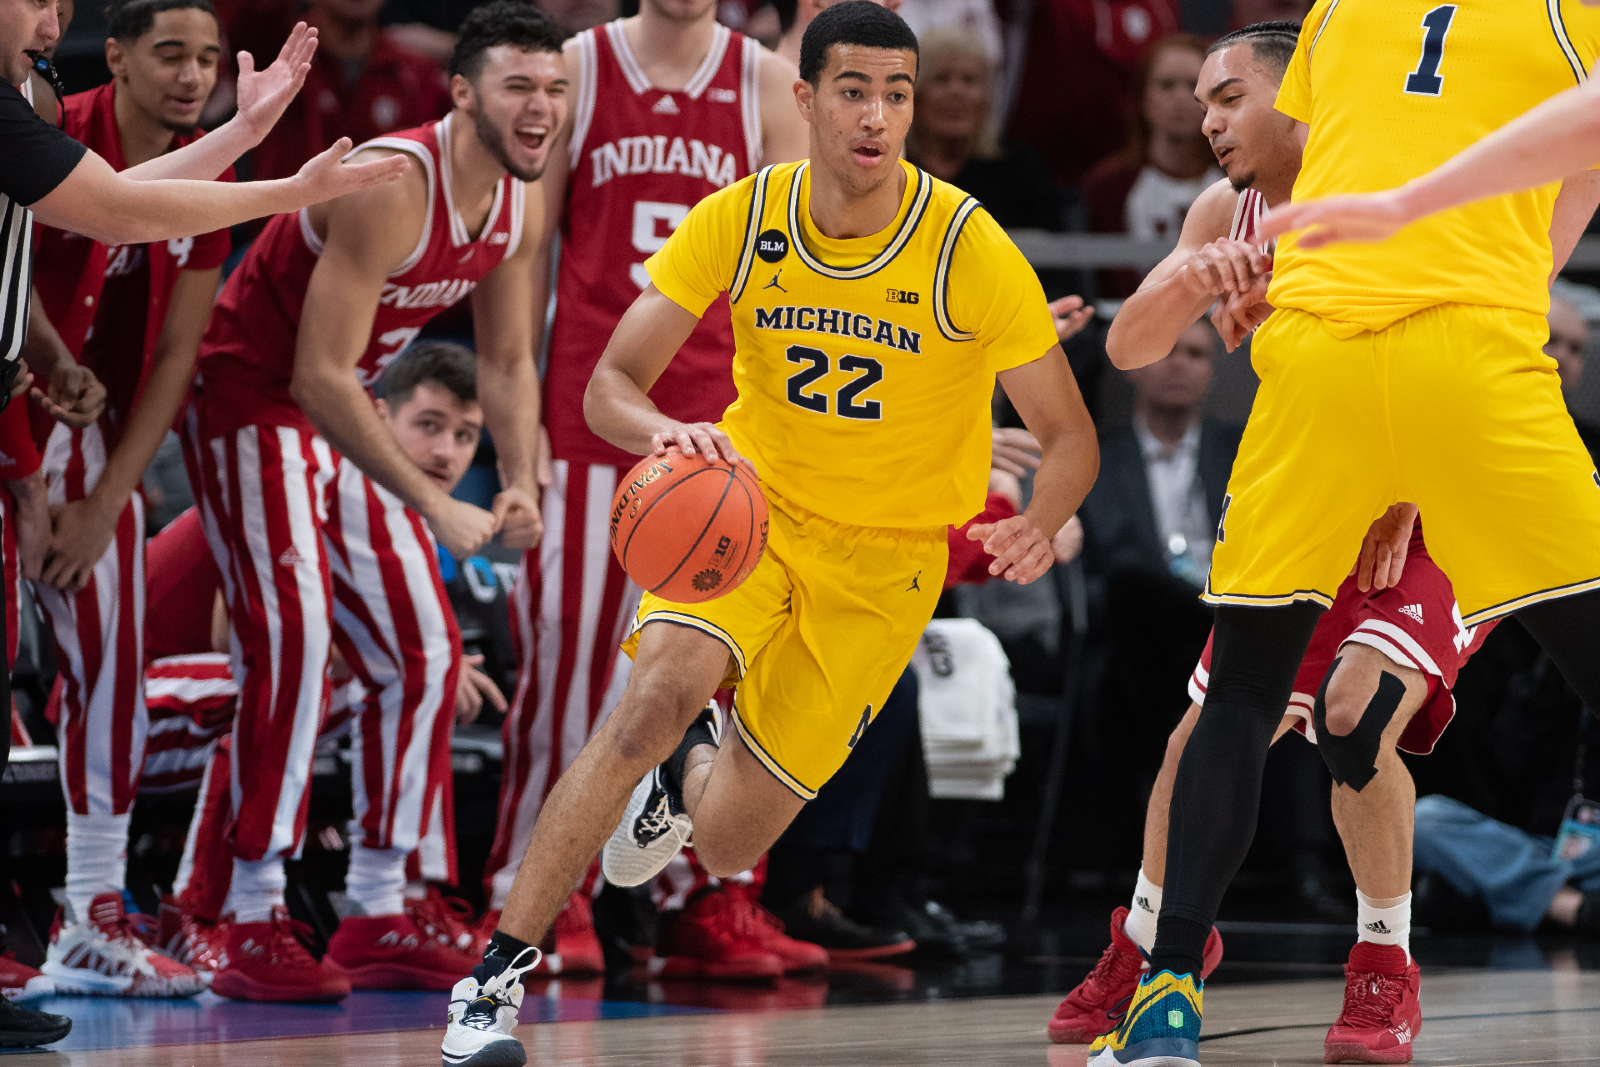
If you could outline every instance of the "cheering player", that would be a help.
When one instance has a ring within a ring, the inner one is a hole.
[[[451,66],[453,111],[439,122],[367,143],[359,156],[400,155],[410,163],[404,182],[270,222],[220,296],[202,351],[203,381],[189,447],[208,537],[224,577],[235,643],[240,705],[233,738],[234,869],[228,907],[237,917],[213,990],[240,999],[335,1000],[351,988],[344,975],[321,965],[297,945],[283,908],[283,857],[297,849],[304,828],[311,757],[326,689],[330,638],[368,693],[355,727],[355,837],[347,892],[365,917],[342,924],[329,950],[347,972],[387,963],[409,986],[447,984],[457,976],[429,972],[429,959],[400,960],[416,926],[403,909],[405,861],[429,823],[437,784],[448,771],[448,729],[457,683],[459,635],[447,606],[432,537],[462,559],[499,531],[510,547],[528,548],[539,536],[534,477],[538,401],[531,335],[531,267],[543,220],[542,202],[525,191],[542,173],[565,112],[566,74],[556,25],[530,4],[501,0],[474,9],[462,26]],[[365,390],[434,315],[470,295],[477,333],[479,396],[498,451],[503,489],[489,512],[452,498],[441,481],[410,462]]]

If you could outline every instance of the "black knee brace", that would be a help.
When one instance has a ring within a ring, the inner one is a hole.
[[[1405,685],[1399,678],[1386,671],[1380,672],[1377,688],[1355,728],[1346,735],[1335,735],[1327,729],[1326,693],[1329,683],[1340,663],[1336,658],[1315,698],[1313,722],[1319,749],[1335,781],[1360,792],[1376,774],[1376,759],[1382,743],[1382,735],[1405,695]]]

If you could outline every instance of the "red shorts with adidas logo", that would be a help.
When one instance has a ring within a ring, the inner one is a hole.
[[[1475,653],[1499,620],[1469,628],[1463,624],[1450,580],[1427,553],[1419,520],[1412,536],[1400,583],[1388,589],[1360,592],[1353,572],[1339,588],[1333,604],[1321,617],[1300,666],[1286,713],[1297,717],[1294,727],[1314,743],[1316,739],[1312,719],[1315,697],[1342,646],[1350,642],[1373,647],[1397,664],[1422,671],[1428,678],[1428,694],[1425,704],[1413,717],[1399,739],[1400,749],[1417,754],[1429,753],[1456,711],[1451,690],[1461,666]],[[1189,682],[1191,699],[1203,706],[1211,663],[1212,646],[1210,637]]]

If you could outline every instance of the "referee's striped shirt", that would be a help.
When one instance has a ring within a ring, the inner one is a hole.
[[[36,115],[27,95],[0,80],[0,360],[13,361],[19,359],[28,330],[32,265],[33,216],[28,207],[49,194],[66,179],[88,149]]]

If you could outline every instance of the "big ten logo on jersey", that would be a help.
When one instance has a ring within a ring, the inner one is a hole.
[[[592,185],[598,187],[619,176],[650,174],[674,174],[703,179],[719,188],[732,184],[737,178],[737,155],[716,145],[707,145],[699,140],[657,135],[628,137],[604,144],[591,151]]]
[[[108,250],[104,278],[113,278],[131,275],[142,269],[146,261],[146,249],[143,244],[136,245],[122,245]]]
[[[632,229],[632,242],[635,249],[648,257],[663,248],[669,235],[686,217],[689,211],[688,205],[650,201],[637,201],[634,206]],[[630,265],[630,277],[642,291],[652,283],[644,262],[636,262]]]

